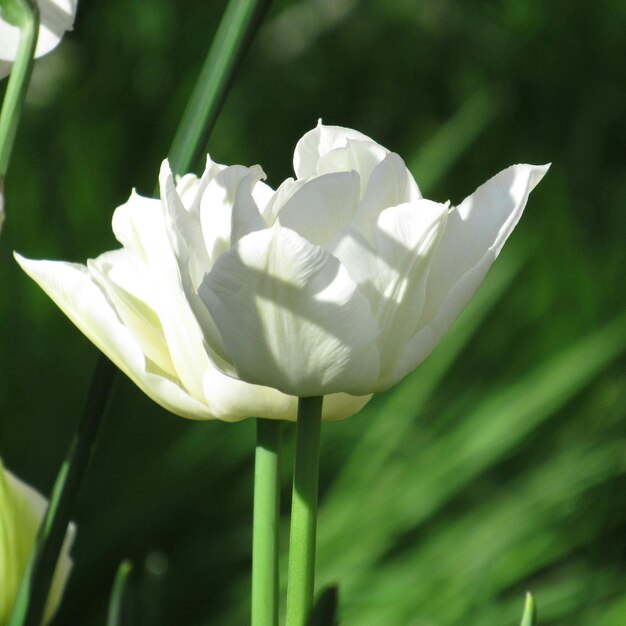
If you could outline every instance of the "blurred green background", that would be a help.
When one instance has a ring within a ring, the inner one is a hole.
[[[226,163],[262,163],[272,186],[290,174],[294,142],[318,121],[356,128],[403,156],[429,198],[459,202],[490,176],[515,162],[554,164],[531,198],[524,217],[474,301],[436,352],[401,385],[374,399],[359,416],[324,427],[318,562],[320,584],[339,581],[342,623],[348,626],[508,626],[519,622],[525,590],[536,593],[542,626],[626,625],[626,295],[624,284],[626,225],[625,2],[618,0],[535,2],[531,0],[303,0],[275,2],[240,72],[209,145],[213,159]],[[0,452],[7,466],[47,495],[81,411],[98,353],[13,262],[13,248],[31,257],[82,261],[116,246],[110,227],[111,211],[126,199],[132,187],[149,194],[225,4],[215,0],[81,1],[75,29],[56,52],[37,63],[7,185],[8,216],[0,247]],[[133,594],[140,625],[239,626],[247,623],[254,424],[191,423],[164,412],[121,376],[75,515],[79,530],[74,550],[75,568],[56,624],[102,625],[115,568],[124,556],[133,559],[137,573]],[[284,463],[284,510],[288,511],[290,466]]]

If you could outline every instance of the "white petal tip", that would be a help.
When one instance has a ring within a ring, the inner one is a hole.
[[[530,184],[530,190],[532,191],[536,186],[543,178],[548,171],[552,163],[542,165],[538,166],[530,166],[533,170],[531,177]]]
[[[160,181],[161,179],[169,177],[173,177],[172,171],[170,166],[169,159],[165,158],[162,162],[160,169],[159,176]]]

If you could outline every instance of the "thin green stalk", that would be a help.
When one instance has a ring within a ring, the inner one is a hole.
[[[127,623],[126,617],[127,611],[127,599],[129,588],[130,577],[132,572],[132,565],[130,561],[124,560],[120,565],[116,574],[111,594],[107,617],[107,626],[122,626]]]
[[[106,407],[115,370],[108,360],[99,362],[89,393],[83,416],[55,482],[49,505],[25,570],[18,592],[9,626],[40,626],[57,559],[64,540],[70,515],[83,478]]]
[[[252,626],[278,626],[279,591],[278,532],[280,512],[280,453],[282,434],[282,422],[278,420],[257,419],[257,441],[255,459],[254,505],[252,563],[252,588],[251,621]]]
[[[169,155],[170,165],[175,173],[184,173],[200,158],[200,151],[206,144],[208,137],[214,126],[237,70],[272,0],[231,0],[220,23],[212,45],[207,56],[175,137]]]
[[[0,113],[0,192],[6,174],[18,125],[31,75],[39,28],[39,9],[34,0],[17,0],[12,3],[8,3],[3,7],[6,12],[10,5],[11,22],[20,28],[20,36],[16,58],[12,68]]]
[[[306,626],[313,604],[314,590],[317,512],[321,418],[323,397],[299,398],[296,434],[296,443],[291,520],[287,596],[287,626]]]

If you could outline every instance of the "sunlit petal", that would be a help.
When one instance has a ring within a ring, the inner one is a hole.
[[[85,266],[77,264],[55,261],[35,261],[16,255],[16,259],[24,270],[48,295],[80,330],[92,342],[149,396],[170,411],[186,417],[204,419],[212,417],[207,408],[189,395],[180,382],[170,379],[145,357],[139,343],[127,327],[121,322],[114,309]]]
[[[410,342],[398,366],[395,377],[401,377],[416,367],[434,348],[458,316],[483,280],[488,270],[521,217],[530,193],[547,172],[549,166],[515,165],[504,170],[482,185],[449,214],[444,234],[434,255],[427,285],[425,306]]]
[[[240,378],[252,383],[274,387],[288,394],[303,396],[321,395],[341,391],[356,395],[367,394],[378,374],[377,326],[369,311],[369,306],[346,271],[336,259],[321,248],[310,243],[291,230],[277,226],[248,235],[219,259],[201,287],[200,294],[217,325],[227,350]]]

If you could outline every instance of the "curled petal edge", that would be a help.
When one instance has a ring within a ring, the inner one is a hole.
[[[203,404],[193,398],[172,380],[147,370],[145,356],[129,330],[122,324],[108,301],[100,289],[93,281],[84,265],[59,261],[31,260],[15,253],[15,258],[24,271],[34,280],[68,317],[76,327],[140,388],[153,400],[169,411],[190,419],[216,419]]]

